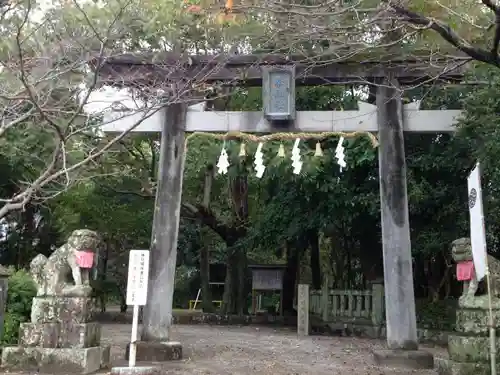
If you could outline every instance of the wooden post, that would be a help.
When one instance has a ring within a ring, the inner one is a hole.
[[[155,342],[168,343],[171,337],[170,333],[172,322],[172,310],[177,250],[177,243],[180,214],[183,174],[185,157],[185,130],[187,107],[184,103],[176,103],[167,107],[165,112],[164,125],[162,131],[156,195],[151,246],[151,266],[149,277],[148,302],[144,309],[142,340]],[[151,356],[157,360],[178,359],[182,352],[179,343],[173,343],[176,348],[171,350],[165,349],[163,355],[145,348],[141,352],[141,345],[138,346],[138,360],[150,360]]]
[[[396,80],[390,78],[377,87],[376,103],[379,134],[379,172],[384,271],[387,341],[389,349],[395,349],[414,350],[418,349],[411,253],[405,155],[403,133],[403,110],[400,91]]]

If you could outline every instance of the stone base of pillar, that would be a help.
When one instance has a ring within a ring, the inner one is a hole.
[[[113,367],[111,370],[110,375],[159,375],[164,374],[164,370],[159,367],[149,366],[136,366],[134,367]]]
[[[136,343],[137,348],[136,355],[136,361],[161,362],[182,359],[182,346],[180,342],[158,342],[140,341]],[[125,359],[128,360],[129,358],[129,351],[130,343],[126,346]]]
[[[373,351],[373,356],[376,364],[378,365],[396,367],[401,367],[411,369],[434,369],[434,358],[431,353],[421,350],[396,350],[386,349],[384,350],[379,350]]]

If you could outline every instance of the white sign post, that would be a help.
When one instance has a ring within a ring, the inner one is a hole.
[[[143,306],[146,305],[148,286],[149,264],[149,250],[131,250],[129,254],[129,262],[127,287],[126,304],[133,307],[133,317],[131,339],[129,350],[129,367],[134,367],[136,362],[136,354],[137,348],[136,344],[137,340],[138,326],[139,306]]]

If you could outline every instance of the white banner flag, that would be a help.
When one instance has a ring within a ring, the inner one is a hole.
[[[477,279],[480,280],[485,276],[486,272],[487,264],[486,239],[484,221],[482,197],[481,185],[480,166],[478,162],[475,167],[471,172],[468,178],[468,201],[470,216],[470,234],[474,266]]]

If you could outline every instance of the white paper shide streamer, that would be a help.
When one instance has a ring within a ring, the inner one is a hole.
[[[225,142],[222,148],[221,153],[219,157],[217,165],[218,169],[218,173],[224,175],[228,173],[229,162],[227,153],[225,149]]]
[[[299,175],[303,164],[303,162],[299,159],[301,159],[299,146],[300,140],[301,139],[297,138],[292,149],[292,158],[291,156],[292,161],[293,173]]]
[[[257,178],[261,179],[266,168],[264,164],[263,163],[263,152],[262,154],[263,142],[259,143],[256,151],[254,157],[254,164]]]
[[[339,164],[340,168],[340,172],[342,172],[343,168],[346,168],[345,156],[343,144],[344,140],[344,137],[341,136],[339,140],[338,144],[336,148],[335,155],[337,159],[337,163]]]

